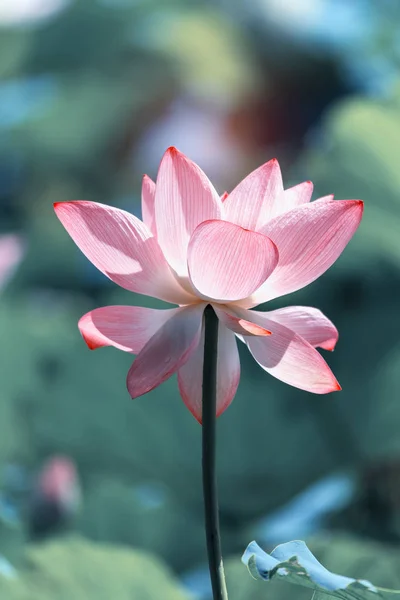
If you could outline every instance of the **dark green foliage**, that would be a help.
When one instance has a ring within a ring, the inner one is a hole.
[[[205,546],[202,513],[190,512],[184,504],[172,496],[171,491],[160,483],[150,482],[134,485],[103,478],[98,481],[94,481],[90,484],[78,525],[80,531],[93,540],[116,543],[148,549],[162,557],[180,571],[190,569],[203,554]]]

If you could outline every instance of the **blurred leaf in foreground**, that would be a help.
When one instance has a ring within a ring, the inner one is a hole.
[[[31,547],[27,552],[27,560],[26,569],[21,571],[17,580],[0,576],[0,596],[9,600],[94,600],[107,600],[114,597],[120,600],[129,600],[136,598],[143,600],[152,600],[157,597],[166,600],[185,600],[186,597],[167,570],[156,557],[110,545],[97,545],[74,537],[60,541]]]
[[[268,581],[275,577],[294,584],[312,588],[317,592],[346,600],[371,598],[371,592],[378,594],[377,589],[367,580],[358,580],[333,573],[321,565],[303,541],[296,540],[279,545],[269,554],[262,550],[254,540],[249,544],[242,558],[242,562],[246,565],[254,578]]]
[[[362,580],[367,578],[377,586],[382,586],[396,589],[400,589],[400,575],[398,567],[400,555],[399,550],[393,545],[379,543],[355,536],[342,533],[326,532],[315,537],[310,538],[307,542],[312,551],[329,570],[354,578]],[[251,577],[243,577],[243,567],[238,556],[228,558],[225,565],[227,580],[229,584],[229,600],[266,600],[267,596],[276,600],[311,600],[312,592],[309,587],[283,585],[279,578],[275,577],[269,581],[267,588],[261,579],[255,580]],[[370,591],[369,596],[370,600],[377,600],[380,596]],[[328,600],[329,597],[325,591],[324,598]]]

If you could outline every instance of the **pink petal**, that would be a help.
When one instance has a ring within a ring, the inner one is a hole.
[[[315,202],[319,202],[330,201],[334,199],[334,194],[330,194],[319,198],[315,200]]]
[[[279,165],[277,160],[273,159],[263,165],[251,173],[243,180],[237,186],[224,201],[225,219],[243,227],[254,231],[258,230],[270,219],[279,213],[279,208],[283,192],[283,187],[281,174]]]
[[[127,380],[127,386],[132,398],[140,396],[157,387],[183,366],[195,350],[199,343],[205,304],[199,304],[177,309],[175,314],[160,327],[139,353],[128,373]]]
[[[274,272],[268,280],[249,300],[245,307],[250,307],[297,290],[309,284],[325,272],[338,258],[356,231],[362,218],[363,206],[362,201],[356,200],[330,201],[326,200],[302,205],[272,220],[262,228],[262,232],[274,241],[279,251],[279,262]]]
[[[245,298],[254,292],[267,279],[274,269],[278,260],[278,255],[275,245],[265,236],[225,221],[216,220],[204,222],[197,227],[190,240],[188,251],[188,261],[189,275],[193,286],[202,297],[224,302]]]
[[[264,313],[266,317],[287,327],[303,338],[310,344],[315,347],[320,347],[330,351],[334,350],[338,337],[338,331],[331,321],[319,310],[311,307],[295,306],[292,306]]]
[[[311,181],[306,181],[288,189],[284,191],[281,205],[281,209],[278,214],[281,214],[298,206],[310,202],[312,195],[313,189],[313,185]]]
[[[193,297],[182,289],[170,269],[156,240],[145,225],[134,216],[122,210],[101,204],[85,201],[55,203],[55,211],[58,217],[78,247],[95,266],[113,281],[122,287],[134,292],[152,296],[178,304],[184,304],[191,301]]]
[[[240,378],[240,363],[238,350],[234,334],[220,323],[218,337],[217,393],[217,409],[216,413],[219,417],[231,403],[236,393]],[[204,348],[204,329],[203,329],[200,342],[195,351],[183,367],[178,370],[178,384],[180,393],[185,404],[199,422],[202,423],[202,391]]]
[[[304,339],[288,328],[266,317],[264,313],[256,311],[245,311],[241,310],[240,315],[252,320],[259,325],[271,330],[272,335],[268,337],[249,337],[245,339],[251,353],[261,367],[275,377],[288,384],[303,390],[319,394],[323,394],[342,389],[329,367],[320,354]]]
[[[226,190],[221,196],[221,201],[224,202],[227,198],[229,195],[229,194]]]
[[[213,305],[213,308],[218,318],[223,325],[232,331],[239,335],[248,335],[265,336],[271,335],[270,331],[251,322],[236,316],[230,312],[228,308],[225,310],[218,305]]]
[[[169,148],[164,155],[158,172],[156,189],[155,208],[158,241],[168,262],[178,275],[183,277],[187,276],[187,249],[190,237],[197,226],[202,222],[209,219],[215,219],[221,217],[222,204],[219,196],[206,176],[198,166],[174,148]]]
[[[106,306],[89,312],[80,319],[78,326],[85,341],[91,350],[106,346],[113,346],[121,350],[138,354],[145,345],[161,326],[181,309],[173,309],[161,310],[141,307],[127,306]]]
[[[142,210],[142,219],[145,224],[148,228],[154,237],[156,237],[155,212],[155,192],[156,186],[154,182],[145,174],[142,181],[142,194],[141,198]]]

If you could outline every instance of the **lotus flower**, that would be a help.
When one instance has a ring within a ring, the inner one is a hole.
[[[44,465],[35,480],[29,504],[28,514],[30,535],[35,538],[43,537],[59,529],[63,529],[71,523],[80,506],[81,492],[78,474],[75,465],[67,456],[55,456],[50,458]]]
[[[220,197],[202,170],[175,148],[168,148],[161,162],[156,183],[144,175],[142,191],[142,221],[123,210],[87,201],[55,203],[57,216],[80,249],[93,264],[116,284],[130,291],[155,297],[179,306],[163,310],[130,306],[111,306],[94,309],[79,320],[79,330],[90,349],[111,346],[137,355],[127,375],[127,387],[133,399],[152,390],[177,372],[180,393],[184,402],[198,421],[202,420],[202,375],[204,344],[203,312],[210,303],[219,318],[217,397],[217,415],[221,414],[233,400],[240,378],[240,364],[236,336],[245,343],[258,364],[266,371],[287,384],[319,395],[341,389],[331,370],[316,348],[333,350],[339,335],[335,327],[317,308],[297,306],[266,312],[250,310],[260,304],[300,289],[315,280],[335,262],[355,232],[362,218],[363,204],[360,200],[334,200],[330,195],[310,203],[313,186],[307,181],[284,191],[278,161],[271,160],[250,174],[230,193]]]
[[[25,250],[25,245],[21,237],[16,234],[4,234],[0,236],[0,291],[5,287],[12,276],[15,270],[23,258]]]

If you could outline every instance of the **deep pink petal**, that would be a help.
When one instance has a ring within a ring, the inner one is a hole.
[[[251,307],[266,301],[300,289],[315,280],[327,270],[338,258],[356,231],[362,218],[363,206],[362,201],[356,200],[331,201],[327,200],[302,205],[272,220],[262,228],[262,233],[274,240],[279,252],[279,262],[274,272],[268,280],[249,300],[246,306]]]
[[[313,185],[311,181],[307,181],[299,184],[284,191],[282,200],[280,210],[277,214],[281,214],[298,206],[310,202],[312,195],[313,189]]]
[[[331,321],[319,310],[313,307],[293,306],[263,313],[268,318],[283,325],[292,330],[304,339],[314,347],[320,347],[330,351],[334,350],[338,337],[338,331]]]
[[[265,336],[271,335],[271,332],[264,328],[242,318],[238,317],[231,312],[228,307],[225,308],[220,305],[213,305],[214,310],[221,323],[227,328],[239,335],[248,335]]]
[[[226,190],[221,196],[221,201],[224,202],[227,198],[229,195],[229,194]]]
[[[189,274],[192,284],[201,296],[223,302],[245,298],[254,292],[269,277],[278,262],[278,254],[275,246],[269,238],[258,233],[247,230],[235,224],[219,220],[203,222],[196,229],[191,238],[188,249],[188,262]]]
[[[107,306],[91,310],[80,319],[78,326],[85,341],[91,350],[106,346],[113,346],[121,350],[138,354],[149,340],[166,321],[176,314],[180,309],[173,309],[161,310],[141,307],[127,306]]]
[[[183,290],[175,278],[168,265],[156,240],[145,225],[134,216],[122,210],[101,204],[86,201],[59,202],[54,205],[56,214],[78,247],[95,266],[113,281],[122,287],[134,292],[152,296],[178,304],[190,302],[193,297]]]
[[[263,165],[251,173],[243,180],[238,185],[229,195],[224,201],[225,219],[231,222],[251,230],[256,231],[270,219],[279,213],[279,205],[282,198],[283,190],[282,178],[279,165],[277,160],[273,159]]]
[[[157,238],[165,256],[171,266],[179,276],[187,276],[187,248],[191,234],[200,223],[209,219],[218,219],[221,215],[222,203],[217,193],[203,171],[193,162],[174,148],[169,148],[164,155],[159,168],[157,179],[155,203],[155,210],[157,230]]]
[[[250,351],[255,359],[265,371],[284,382],[297,388],[318,394],[324,394],[342,389],[326,362],[314,347],[293,331],[277,322],[266,317],[264,313],[256,311],[245,311],[241,310],[240,315],[270,330],[273,335],[266,337],[246,337],[245,339]]]
[[[127,386],[132,398],[140,396],[157,387],[183,366],[198,346],[201,334],[203,315],[205,304],[199,304],[177,309],[174,315],[161,326],[143,348],[138,355],[128,373],[127,380]]]
[[[236,393],[240,378],[240,361],[235,336],[231,331],[227,329],[220,323],[218,337],[217,391],[217,408],[216,412],[217,416],[222,414],[232,401]],[[200,342],[195,351],[183,367],[178,370],[178,384],[180,393],[185,404],[200,423],[202,422],[202,391],[204,348],[204,329],[203,329]]]
[[[152,234],[152,235],[156,237],[155,212],[155,192],[156,186],[154,182],[145,174],[142,181],[142,193],[141,197],[142,213],[142,219],[145,224],[148,228]]]

